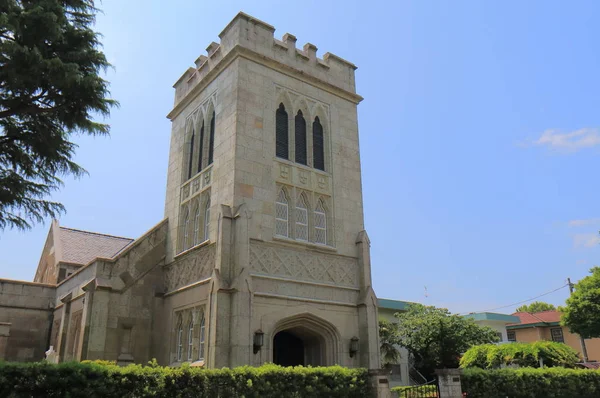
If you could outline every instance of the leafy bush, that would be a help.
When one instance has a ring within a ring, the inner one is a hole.
[[[0,363],[0,397],[12,398],[29,397],[69,397],[73,398],[114,397],[132,397],[138,398],[153,397],[236,398],[270,397],[285,398],[353,397],[358,398],[369,397],[371,393],[367,370],[363,369],[349,369],[338,366],[328,367],[282,367],[270,364],[259,367],[241,367],[233,369],[200,369],[187,366],[176,368],[134,365],[119,367],[111,364],[85,363],[66,363],[55,365],[41,362],[25,364],[15,363]]]
[[[568,369],[556,367],[539,369],[529,368],[487,370],[475,368],[465,369],[461,378],[463,392],[467,393],[468,398],[559,398],[600,398],[600,371],[583,369]]]
[[[436,398],[438,397],[436,384],[429,384],[431,385],[413,386],[402,386],[391,388],[392,392],[396,393],[399,398]]]
[[[477,367],[491,369],[500,367],[502,365],[517,365],[521,367],[539,367],[540,358],[545,366],[550,367],[558,366],[572,368],[579,360],[578,353],[573,349],[565,344],[547,341],[538,341],[533,343],[515,343],[496,345],[490,344],[475,346],[466,351],[460,361],[460,366],[464,368]]]

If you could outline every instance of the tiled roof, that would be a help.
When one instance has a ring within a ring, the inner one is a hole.
[[[59,230],[60,241],[62,249],[62,257],[60,261],[84,265],[98,257],[112,258],[126,246],[133,242],[133,239],[108,235],[62,227]]]
[[[555,310],[546,311],[533,313],[525,312],[517,312],[512,315],[519,317],[520,323],[506,325],[509,326],[518,325],[520,326],[537,324],[544,323],[556,323],[560,322],[561,313]]]

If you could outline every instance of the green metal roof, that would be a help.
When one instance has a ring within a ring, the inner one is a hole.
[[[413,303],[404,301],[387,299],[378,299],[378,306],[379,308],[390,309],[400,311],[404,311],[408,310],[408,306],[415,303]]]
[[[468,318],[478,321],[498,321],[508,323],[520,323],[520,318],[516,316],[497,313],[485,312],[478,313],[471,313],[463,317]]]

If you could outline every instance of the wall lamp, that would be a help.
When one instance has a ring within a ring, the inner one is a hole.
[[[255,331],[253,341],[253,350],[254,354],[258,353],[263,345],[264,343],[264,333],[263,331],[259,329],[260,330]]]
[[[359,349],[359,340],[357,337],[353,337],[350,339],[349,354],[349,355],[351,358],[355,356]]]

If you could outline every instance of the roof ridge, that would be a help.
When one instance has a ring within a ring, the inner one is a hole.
[[[114,238],[127,240],[134,241],[135,239],[127,237],[113,235],[84,230],[72,228],[61,226],[59,226],[59,229],[63,229],[68,230],[85,233],[95,235],[104,236]]]

